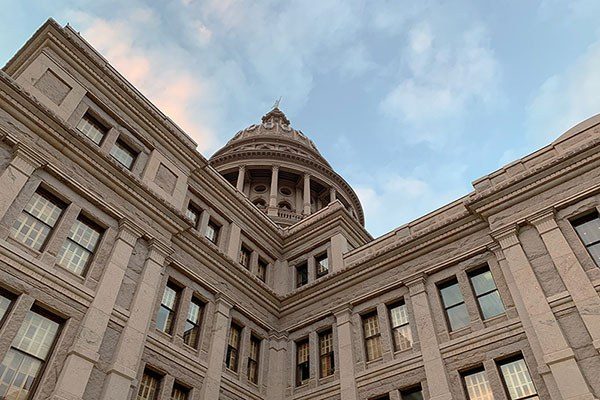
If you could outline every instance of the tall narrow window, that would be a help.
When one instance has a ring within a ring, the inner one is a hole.
[[[186,387],[176,382],[175,382],[173,386],[171,396],[171,400],[188,400],[190,390]]]
[[[135,160],[138,154],[130,147],[121,140],[117,140],[114,145],[109,154],[117,161],[127,169],[131,169]]]
[[[596,212],[592,214],[576,220],[572,223],[578,235],[587,249],[589,253],[594,260],[597,266],[600,266],[600,219],[599,214]]]
[[[200,324],[202,313],[203,307],[203,303],[197,298],[193,297],[191,300],[188,311],[188,315],[185,324],[183,336],[184,343],[194,348],[197,348],[199,340],[200,330]]]
[[[239,259],[239,263],[247,269],[249,270],[250,269],[250,265],[251,251],[243,245],[240,250]]]
[[[13,238],[36,250],[40,251],[56,224],[66,206],[60,201],[45,191],[38,189],[32,197],[12,226],[11,234]]]
[[[219,236],[220,227],[213,221],[211,220],[210,219],[206,228],[205,237],[212,242],[216,244],[218,240],[218,234]]]
[[[315,257],[316,270],[316,274],[317,278],[321,277],[329,273],[329,262],[327,254],[327,252]]]
[[[98,226],[80,215],[71,228],[67,238],[64,243],[58,255],[58,264],[68,270],[79,275],[83,275],[90,261],[100,239],[102,231]]]
[[[160,383],[161,377],[156,373],[147,369],[143,373],[140,383],[136,400],[156,400],[158,396],[158,391]]]
[[[405,350],[412,347],[412,335],[409,324],[407,306],[403,301],[388,307],[390,316],[394,346],[394,350],[397,351]]]
[[[247,372],[249,381],[257,384],[258,382],[259,361],[260,351],[260,339],[252,335],[250,341],[250,349],[248,359]]]
[[[102,140],[108,131],[108,129],[94,118],[94,117],[87,113],[86,113],[77,125],[77,129],[99,146]]]
[[[13,296],[7,293],[0,289],[0,325],[4,320],[4,318],[10,309],[12,305],[13,300]]]
[[[495,400],[486,374],[483,368],[478,368],[480,369],[473,370],[466,373],[462,374],[463,381],[468,395],[468,400]]]
[[[401,399],[404,400],[423,400],[422,388],[420,386],[416,387],[404,390],[401,391]]]
[[[257,272],[257,276],[261,281],[265,282],[266,280],[266,276],[267,272],[268,264],[266,261],[261,258],[260,257],[258,261]]]
[[[59,323],[41,313],[31,310],[27,314],[0,367],[0,399],[23,399],[30,398],[31,392],[41,375],[60,327]]]
[[[469,277],[477,299],[480,311],[484,320],[504,313],[504,307],[491,272],[487,266],[485,267],[469,273]]]
[[[309,343],[308,339],[305,339],[296,343],[296,385],[299,386],[305,383],[309,380],[310,375],[309,360]]]
[[[227,350],[226,359],[226,364],[227,368],[235,372],[238,370],[239,352],[241,336],[241,328],[237,325],[232,323],[230,330]]]
[[[196,228],[198,224],[200,217],[201,212],[199,207],[195,205],[192,201],[190,201],[186,210],[186,215],[193,223],[193,227]]]
[[[362,320],[365,343],[366,353],[367,357],[367,361],[370,361],[378,359],[382,357],[381,337],[380,332],[378,317],[377,313],[374,312],[367,315],[363,316]]]
[[[499,363],[499,365],[504,383],[511,400],[534,399],[539,400],[537,393],[526,364],[523,358],[519,358]]]
[[[296,286],[297,288],[307,284],[308,282],[308,266],[307,262],[304,262],[296,266]]]
[[[468,312],[457,280],[453,279],[439,286],[440,293],[441,295],[450,329],[453,331],[469,325],[470,321]]]
[[[328,331],[321,332],[318,337],[319,341],[319,354],[320,360],[319,373],[320,379],[331,375],[335,372],[334,358],[333,335],[332,330],[326,330]]]
[[[157,329],[169,334],[171,333],[176,312],[177,303],[178,303],[180,289],[171,282],[168,282],[165,288],[162,299],[156,322]]]

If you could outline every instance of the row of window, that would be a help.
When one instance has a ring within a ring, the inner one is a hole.
[[[245,268],[250,271],[251,269],[252,251],[246,245],[242,244],[240,248],[239,257],[239,263]],[[259,255],[257,263],[256,275],[261,281],[266,282],[267,272],[268,267],[269,263],[261,257]]]
[[[166,285],[156,319],[156,328],[165,333],[171,335],[173,331],[176,315],[180,306],[180,300],[183,289],[170,280]],[[196,296],[192,296],[191,300],[187,306],[187,313],[184,326],[183,339],[185,344],[195,349],[198,347],[200,336],[200,330],[202,321],[204,306],[204,302]]]
[[[163,380],[163,375],[148,368],[146,368],[141,378],[137,393],[136,400],[157,400],[158,398],[159,390]],[[172,387],[170,398],[172,400],[187,400],[190,398],[191,388],[184,385],[179,382],[175,381]]]
[[[109,130],[109,128],[100,122],[92,115],[88,111],[82,118],[77,125],[77,129],[86,136],[93,141],[96,145],[100,146],[102,142]],[[111,149],[109,154],[118,162],[130,171],[139,153],[130,147],[125,141],[120,138],[118,138]]]
[[[42,251],[52,233],[68,205],[40,187],[34,194],[12,225],[11,236],[16,240],[37,251]],[[104,230],[81,213],[72,225],[66,238],[58,254],[57,264],[75,274],[84,276],[102,236]]]
[[[210,218],[204,232],[204,236],[213,243],[218,244],[219,234],[221,230],[221,226],[215,222],[212,218]],[[193,223],[194,228],[199,229],[200,218],[202,211],[200,207],[195,204],[190,200],[187,207],[186,211],[186,215]]]
[[[315,269],[315,275],[317,279],[326,275],[329,273],[329,261],[327,253],[325,252],[314,257]],[[309,279],[309,266],[308,261],[304,261],[296,266],[296,287],[298,288],[307,284]]]
[[[239,369],[241,342],[243,327],[233,321],[230,326],[229,333],[225,363],[227,368],[232,371],[237,373]],[[258,384],[259,372],[259,363],[261,344],[261,339],[253,333],[250,334],[250,347],[248,352],[247,371],[246,371],[248,380],[253,383]]]
[[[27,313],[12,343],[0,365],[0,399],[26,399],[33,393],[38,384],[61,328],[62,322],[59,318],[34,305]],[[1,291],[0,296],[0,322],[4,323],[16,298],[16,296]]]
[[[335,371],[334,350],[333,332],[331,328],[318,333],[319,378],[325,378],[333,375]],[[307,382],[310,378],[310,347],[308,337],[296,342],[296,385],[300,386]]]

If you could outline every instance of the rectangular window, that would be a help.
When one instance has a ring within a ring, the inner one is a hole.
[[[401,395],[401,399],[404,400],[423,400],[424,398],[422,393],[422,389],[419,385],[418,387],[408,389],[400,391]]]
[[[108,130],[104,125],[97,121],[94,117],[87,113],[86,113],[77,125],[77,129],[99,146]]]
[[[0,399],[25,399],[30,397],[32,391],[41,375],[60,327],[59,323],[34,310],[30,310],[27,314],[0,367]]]
[[[188,315],[186,319],[183,336],[184,343],[194,348],[197,348],[199,340],[201,318],[204,305],[199,299],[193,297],[191,300],[188,311]]]
[[[457,279],[453,279],[439,286],[439,290],[441,295],[447,318],[450,329],[452,331],[468,326],[470,322],[469,316]]]
[[[334,351],[333,336],[332,329],[324,332],[319,333],[318,340],[319,338],[319,350],[320,364],[319,373],[320,379],[334,374],[335,369],[334,360]]]
[[[200,217],[201,212],[199,207],[198,207],[191,201],[190,201],[186,210],[186,215],[193,223],[193,227],[196,228],[198,224]]]
[[[403,302],[392,305],[388,307],[390,318],[394,347],[394,351],[400,351],[408,349],[412,347],[412,333],[409,324],[407,307],[405,303]]]
[[[504,307],[489,267],[485,267],[469,273],[469,278],[477,299],[480,311],[484,320],[491,318],[504,313]]]
[[[130,147],[121,140],[117,140],[114,145],[110,152],[111,156],[122,165],[130,170],[137,156],[137,152],[136,152]]]
[[[18,241],[38,251],[42,249],[45,243],[59,219],[66,205],[45,191],[39,189],[34,194],[19,216],[15,221],[11,230],[11,236]]]
[[[190,390],[186,387],[176,382],[177,383],[174,383],[171,395],[171,400],[188,400]]]
[[[362,321],[366,352],[367,357],[367,361],[370,361],[378,359],[382,357],[381,337],[380,332],[378,316],[376,312],[374,312],[367,315],[363,316]]]
[[[468,400],[495,400],[486,374],[482,367],[479,369],[470,371],[462,374],[463,381],[468,395]]]
[[[504,384],[511,400],[534,399],[539,400],[537,393],[526,364],[523,358],[518,358],[499,363],[499,365]]]
[[[168,282],[165,288],[163,295],[156,322],[157,329],[168,334],[171,333],[176,312],[176,308],[178,303],[180,289],[170,282]]]
[[[308,283],[308,266],[307,262],[304,262],[297,266],[296,267],[296,287],[298,288]]]
[[[326,253],[325,253],[315,257],[316,270],[316,274],[317,278],[321,277],[329,273],[329,265],[328,261],[329,261]]]
[[[219,230],[220,232],[220,227],[215,223],[211,220],[210,219],[206,228],[205,237],[212,242],[216,244],[218,240]]]
[[[149,370],[145,370],[141,379],[136,400],[156,400],[158,395],[158,391],[161,379],[160,375],[154,372]]]
[[[309,364],[309,343],[308,339],[306,339],[296,343],[296,362],[297,366],[296,371],[296,385],[299,386],[305,383],[309,380],[310,375]]]
[[[7,293],[0,289],[0,324],[3,322],[5,317],[10,309],[12,305],[13,300],[13,296]]]
[[[239,352],[241,337],[241,332],[242,328],[232,323],[231,325],[228,343],[226,358],[226,364],[227,368],[235,372],[238,370]]]
[[[592,214],[571,222],[581,240],[594,260],[597,266],[600,266],[600,218],[597,212]]]
[[[259,257],[258,264],[257,272],[257,276],[261,281],[265,282],[267,273],[268,263],[264,260],[260,258]]]
[[[250,269],[250,265],[251,251],[244,246],[242,246],[240,250],[239,261],[239,263],[247,269],[249,270]]]
[[[83,275],[95,251],[102,234],[102,230],[96,225],[84,217],[80,215],[71,228],[67,238],[58,254],[58,264],[68,270],[79,275]]]
[[[260,353],[260,339],[252,335],[250,341],[250,349],[248,359],[247,372],[249,381],[258,384],[259,359]]]

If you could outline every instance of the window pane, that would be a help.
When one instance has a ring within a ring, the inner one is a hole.
[[[410,329],[409,325],[404,325],[393,329],[394,347],[395,351],[399,351],[407,349],[412,347],[412,333]]]
[[[13,342],[12,346],[15,348],[42,360],[45,360],[50,350],[59,327],[59,324],[32,311],[29,311],[18,333]]]
[[[189,307],[188,314],[188,320],[192,322],[192,323],[199,324],[200,317],[202,308],[202,306],[197,299],[192,299],[192,300]]]
[[[440,288],[440,292],[445,306],[447,308],[457,304],[463,302],[463,297],[459,287],[458,282],[454,282]]]
[[[197,346],[198,342],[199,327],[197,325],[193,324],[188,321],[185,322],[183,337],[184,343],[190,346],[195,348]]]
[[[219,230],[217,226],[212,223],[209,222],[206,229],[205,237],[211,241],[211,242],[216,243],[217,241],[218,236],[218,232]]]
[[[118,140],[110,151],[110,155],[116,159],[120,163],[128,169],[130,169],[135,159],[135,153],[125,144]]]
[[[87,264],[91,256],[91,252],[90,252],[68,239],[66,239],[57,257],[59,265],[75,274],[82,275]]]
[[[190,203],[186,211],[186,216],[193,221],[194,228],[197,224],[199,219],[200,211]]]
[[[297,362],[298,364],[309,361],[309,343],[307,342],[297,343]]]
[[[596,217],[587,221],[580,223],[575,222],[574,224],[577,232],[584,244],[586,245],[600,241],[600,219],[596,214]]]
[[[25,213],[21,213],[13,225],[11,233],[12,237],[18,241],[36,250],[40,251],[42,248],[47,238],[51,231],[50,227],[37,220],[33,217]]]
[[[155,400],[157,397],[158,388],[159,384],[159,377],[152,373],[146,371],[143,375],[140,384],[136,400]]]
[[[408,317],[407,308],[405,304],[401,304],[390,309],[391,323],[393,328],[406,324],[408,324]]]
[[[600,266],[600,243],[597,243],[597,244],[589,246],[588,249],[592,257],[597,265]]]
[[[32,197],[25,208],[27,212],[50,227],[54,227],[59,218],[63,208],[62,205],[46,196],[36,192]]]
[[[520,399],[526,396],[538,394],[537,393],[524,360],[520,359],[500,366],[503,378],[512,400]]]
[[[70,231],[69,236],[73,241],[83,247],[88,251],[93,252],[99,240],[101,234],[99,230],[88,223],[80,220],[77,220],[73,225]]]
[[[489,293],[478,298],[479,303],[484,319],[488,319],[501,314],[505,311],[502,301],[497,290],[496,291]]]
[[[422,390],[420,389],[413,389],[409,391],[403,391],[401,392],[401,396],[402,400],[425,400],[423,399]]]
[[[158,311],[156,325],[157,329],[162,330],[160,331],[166,332],[170,329],[171,321],[172,319],[170,310],[167,309],[163,306],[161,306]]]
[[[177,292],[172,288],[168,286],[166,286],[163,294],[162,303],[163,305],[172,310],[174,307],[176,302],[177,296]]]
[[[382,357],[381,338],[380,336],[376,336],[365,340],[366,344],[367,360],[370,361],[378,359]]]
[[[87,114],[78,122],[77,129],[97,144],[100,144],[107,130],[107,129],[92,117]]]
[[[0,398],[10,400],[24,400],[28,398],[29,393],[42,366],[42,362],[32,357],[11,348],[7,353],[0,367]]]
[[[171,396],[171,400],[187,400],[188,396],[189,390],[176,383],[175,383],[173,387],[172,393]]]
[[[471,281],[476,295],[480,296],[479,295],[495,290],[496,286],[494,280],[490,271],[488,270],[484,270],[470,276]]]
[[[368,316],[363,317],[363,326],[365,338],[366,338],[379,334],[379,331],[378,318],[377,314],[373,314]]]
[[[316,259],[317,271],[317,275],[319,276],[327,274],[329,270],[328,263],[328,258],[326,254],[324,255],[318,256]]]
[[[296,276],[297,287],[299,287],[305,285],[308,281],[308,267],[306,263],[304,263],[296,267],[297,277]]]
[[[11,300],[1,294],[0,295],[0,321],[2,321],[11,304]]]
[[[464,380],[468,395],[468,400],[495,400],[489,384],[485,371],[479,371],[477,372],[471,373],[464,376]]]
[[[470,324],[470,321],[467,309],[464,303],[457,306],[451,308],[447,310],[448,319],[450,324],[451,330],[456,330],[466,326]]]

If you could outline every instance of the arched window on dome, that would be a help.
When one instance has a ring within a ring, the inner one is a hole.
[[[281,209],[289,211],[292,211],[292,207],[290,203],[286,201],[281,201],[280,203],[279,201],[278,208]]]
[[[266,209],[267,205],[266,201],[262,198],[255,198],[257,199],[253,200],[253,204],[257,206],[260,210]]]

